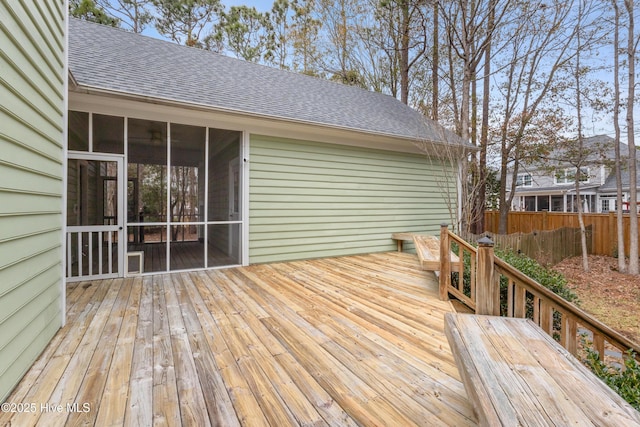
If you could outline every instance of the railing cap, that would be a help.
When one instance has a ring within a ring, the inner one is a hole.
[[[484,236],[477,241],[478,244],[484,246],[493,246],[494,244],[494,243],[488,236]]]

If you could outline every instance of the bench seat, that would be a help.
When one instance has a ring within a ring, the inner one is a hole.
[[[397,241],[398,245],[398,251],[401,252],[403,247],[403,242],[413,242],[423,270],[438,272],[440,269],[440,242],[438,237],[434,236],[416,233],[393,233],[391,238]],[[454,253],[450,251],[451,271],[455,272],[459,271],[459,257]]]

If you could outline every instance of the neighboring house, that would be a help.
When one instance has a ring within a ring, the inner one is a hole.
[[[599,205],[602,212],[615,211],[616,209],[617,186],[615,173],[613,171],[607,178],[604,184],[599,189]],[[621,174],[622,190],[623,197],[622,206],[624,211],[630,210],[629,196],[630,192],[630,180],[629,169],[624,169]],[[640,160],[636,167],[636,180],[637,186],[636,191],[640,196]],[[638,206],[638,210],[640,213],[640,206]],[[625,145],[625,151],[627,148]]]
[[[441,223],[451,220],[458,164],[444,153],[470,148],[453,135],[390,96],[246,62],[70,18],[68,65],[65,61],[65,2],[23,1],[2,4],[1,56],[3,62],[1,106],[2,182],[0,297],[0,401],[6,396],[64,321],[64,283],[71,281],[299,259],[394,250],[391,232],[408,231],[437,232]]]
[[[510,208],[515,211],[532,211],[577,212],[577,201],[575,188],[576,172],[576,167],[564,162],[558,162],[554,169],[532,166],[521,166],[517,178],[515,194]],[[584,144],[594,153],[586,159],[580,175],[580,197],[584,212],[598,213],[616,211],[616,195],[615,172],[612,165],[615,155],[614,139],[604,135],[585,138]],[[629,201],[629,175],[628,170],[624,170],[622,175],[623,187],[623,203]],[[621,144],[621,156],[627,154],[628,150],[626,145]],[[507,189],[511,188],[512,176],[508,174]],[[622,207],[628,210],[628,203]]]

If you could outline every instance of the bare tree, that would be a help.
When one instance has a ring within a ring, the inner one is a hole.
[[[547,155],[542,156],[541,160],[546,165],[546,169],[565,181],[574,183],[575,198],[574,207],[577,213],[581,237],[582,259],[582,266],[584,271],[589,271],[587,242],[586,237],[586,229],[583,216],[587,199],[582,197],[582,183],[589,181],[590,166],[600,165],[607,149],[606,144],[597,139],[585,139],[581,131],[575,139],[563,138],[559,139],[555,149]],[[576,74],[575,79],[577,126],[580,130],[582,126],[583,102],[585,94],[580,92],[583,85],[581,80],[584,76]],[[575,67],[580,68],[579,54]]]
[[[440,1],[441,16],[446,25],[447,41],[456,57],[462,74],[461,83],[459,88],[460,104],[457,129],[462,139],[478,145],[478,105],[477,82],[480,66],[483,62],[485,87],[481,96],[485,99],[482,104],[487,109],[481,114],[488,119],[488,110],[490,93],[487,89],[491,73],[492,49],[495,45],[500,29],[505,28],[514,15],[516,2],[509,0],[491,0],[484,3],[470,0],[457,0],[449,2]],[[486,169],[488,138],[488,122],[483,124],[485,130],[480,141],[478,154],[468,166],[475,187],[483,188],[486,180]],[[475,202],[471,207],[474,212],[466,215],[474,221],[470,225],[475,232],[482,231],[483,225],[485,190],[480,190],[475,195]],[[503,32],[502,37],[507,40],[513,35]],[[453,63],[455,58],[450,57],[448,62]],[[452,72],[449,79],[455,79]],[[500,52],[500,47],[493,52]]]
[[[630,209],[630,233],[629,264],[628,273],[637,276],[640,272],[639,264],[638,241],[637,184],[637,161],[634,131],[634,113],[635,91],[635,66],[637,45],[638,41],[636,37],[634,23],[634,0],[624,0],[628,18],[627,60],[628,72],[628,90],[626,120],[627,133],[629,156],[629,189],[630,195],[629,199]]]
[[[318,10],[325,36],[322,56],[319,58],[323,68],[334,80],[347,83],[359,79],[353,74],[358,72],[352,61],[352,52],[356,47],[356,19],[362,12],[362,6],[358,0],[318,0]]]
[[[539,145],[526,144],[535,120],[548,100],[562,89],[562,83],[557,81],[557,75],[576,54],[572,49],[579,27],[576,21],[570,22],[572,9],[574,5],[574,1],[554,0],[549,6],[544,2],[525,2],[522,6],[520,17],[512,31],[514,35],[510,40],[510,45],[503,56],[504,64],[498,66],[505,82],[498,88],[502,99],[500,111],[496,113],[500,120],[497,142],[500,147],[500,181],[505,184],[501,188],[499,199],[500,212],[499,233],[506,233],[508,213],[515,193],[515,185],[521,162],[526,160],[531,156],[525,151],[532,149],[530,153],[535,156],[540,148]],[[557,110],[553,108],[545,108],[541,117],[551,118],[549,114]],[[509,171],[512,175],[512,187],[508,189],[506,184]]]
[[[367,63],[362,62],[361,74],[376,76],[370,86],[375,90],[388,91],[392,96],[397,97],[405,104],[409,104],[412,83],[417,79],[416,74],[423,72],[422,67],[428,47],[427,13],[429,0],[369,0],[363,3],[363,17],[358,18],[359,23],[355,28],[357,37],[366,53]],[[357,57],[359,53],[355,52],[353,56]]]
[[[492,54],[492,37],[488,42],[485,50],[484,65],[482,111],[482,116],[480,138],[479,143],[480,147],[478,163],[477,181],[482,187],[486,187],[487,176],[487,157],[489,141],[489,117],[491,72]],[[477,192],[474,209],[478,211],[475,222],[473,224],[474,233],[479,234],[485,231],[484,218],[486,199],[486,190]],[[489,13],[487,25],[487,31],[493,34],[493,30],[495,23],[495,8],[496,0],[489,0]]]
[[[439,6],[437,1],[433,1],[433,27],[432,60],[432,70],[431,74],[432,92],[431,118],[435,121],[439,121],[439,116],[438,112],[439,108],[439,69],[440,65],[439,56]]]
[[[400,100],[405,104],[409,104],[410,82],[410,74],[413,67],[420,63],[427,50],[427,39],[428,35],[427,26],[426,7],[429,1],[423,0],[385,0],[380,3],[381,12],[389,17],[392,43],[388,46],[383,47],[389,56],[397,57],[398,70],[400,78]]]
[[[586,154],[584,149],[582,115],[582,96],[581,87],[582,81],[581,50],[582,46],[581,39],[581,30],[577,31],[577,44],[575,60],[575,69],[574,73],[575,83],[575,97],[578,135],[577,136],[577,153],[575,153],[578,157],[571,156],[576,161],[575,187],[577,206],[578,220],[581,236],[582,260],[583,271],[589,272],[588,254],[586,238],[586,232],[583,214],[583,205],[580,192],[583,172],[582,167],[582,160]],[[583,13],[581,9],[579,13]]]
[[[414,143],[425,155],[430,166],[439,169],[440,173],[436,174],[434,178],[449,214],[449,223],[453,225],[453,230],[459,233],[469,233],[468,225],[473,221],[469,216],[473,211],[470,207],[474,202],[476,192],[481,191],[469,177],[465,169],[469,157],[473,155],[476,150],[473,146],[467,144],[452,132],[447,130],[426,118],[425,125],[436,131],[438,143],[431,140],[421,140]]]
[[[622,167],[620,146],[621,138],[621,132],[619,120],[620,104],[620,89],[619,74],[620,64],[619,53],[620,13],[618,5],[618,0],[612,0],[614,12],[614,31],[613,52],[614,92],[613,119],[615,134],[615,155],[614,166],[616,178],[616,213],[617,235],[618,269],[621,272],[626,272],[627,266],[625,256],[624,233],[624,224],[622,200]]]

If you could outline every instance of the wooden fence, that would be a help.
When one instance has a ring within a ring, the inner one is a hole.
[[[481,235],[477,235],[470,233],[460,233],[460,236],[469,242],[476,242],[483,236],[489,237],[494,243],[496,248],[505,249],[510,249],[534,259],[542,265],[551,266],[556,264],[569,257],[582,255],[580,232],[579,228],[562,227],[554,230],[539,231],[535,230],[529,233],[520,232],[504,235],[497,234],[492,232],[486,232]],[[588,253],[592,253],[593,241],[593,225],[586,226]]]
[[[564,227],[579,228],[578,217],[577,213],[543,212],[510,212],[507,225],[507,233],[530,233],[536,230],[553,230]],[[585,226],[592,226],[592,245],[590,253],[597,255],[617,256],[617,228],[616,215],[612,213],[598,214],[591,213],[583,215]],[[499,211],[486,211],[485,216],[485,230],[497,234],[499,222]],[[624,218],[625,255],[629,256],[630,219],[627,213]]]

